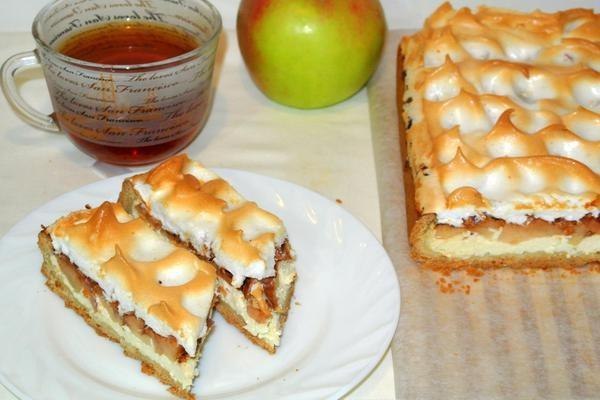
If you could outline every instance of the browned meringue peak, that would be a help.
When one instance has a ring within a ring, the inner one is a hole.
[[[600,173],[600,141],[593,141],[587,140],[570,131],[562,123],[551,124],[533,133],[527,133],[517,128],[513,122],[512,117],[514,110],[508,109],[500,117],[491,131],[484,136],[488,155],[493,158],[509,156],[516,157],[520,156],[553,155],[571,158],[584,164],[596,173]]]
[[[458,30],[454,32],[463,32],[471,34],[474,36],[485,33],[486,28],[477,17],[473,14],[471,9],[464,7],[454,11],[449,3],[445,3],[440,9],[444,9],[446,5],[450,7],[445,9],[451,14],[444,24],[440,24],[437,28],[441,28],[447,25]]]
[[[437,162],[432,165],[446,164],[453,160],[459,150],[470,162],[479,167],[483,166],[489,162],[490,158],[485,154],[485,150],[477,143],[482,141],[481,137],[474,137],[475,146],[466,143],[466,139],[477,135],[468,135],[465,137],[461,136],[457,125],[455,127],[436,137],[433,142],[433,148]]]
[[[481,23],[491,29],[510,32],[516,32],[521,35],[539,39],[551,39],[562,34],[563,29],[564,19],[568,16],[565,12],[547,13],[538,10],[528,13],[512,10],[481,6],[477,11],[476,16]],[[575,11],[579,16],[579,10]]]
[[[176,183],[176,182],[184,178],[183,168],[188,158],[183,155],[179,155],[171,158],[159,165],[159,167],[152,169],[145,178],[145,182],[150,185],[151,185],[154,190],[170,190]]]
[[[173,180],[167,181],[172,184],[172,189],[165,198],[165,202],[181,210],[186,210],[190,215],[190,219],[198,211],[197,207],[193,207],[198,204],[202,204],[202,212],[209,215],[213,215],[217,218],[221,218],[225,208],[227,207],[227,203],[223,200],[203,190],[204,186],[197,178],[189,174],[185,174]]]
[[[521,131],[529,133],[534,133],[548,126],[558,124],[564,125],[573,132],[584,139],[594,141],[600,139],[600,126],[598,123],[600,116],[592,112],[581,107],[566,112],[561,106],[552,107],[545,105],[552,110],[545,109],[539,110],[535,110],[524,108],[507,97],[495,95],[480,95],[480,101],[482,106],[485,110],[491,122],[495,123],[502,113],[512,108],[511,121]]]
[[[557,124],[549,126],[539,131],[535,136],[539,137],[543,142],[548,154],[571,158],[584,164],[597,174],[600,174],[600,141],[589,141],[575,134],[562,125]]]
[[[202,187],[202,191],[207,194],[212,196],[225,202],[227,206],[226,209],[230,209],[238,206],[244,203],[246,201],[239,194],[236,190],[232,188],[230,184],[223,179],[219,178],[203,182]]]
[[[588,70],[584,70],[569,78],[569,85],[571,89],[571,93],[577,103],[584,108],[596,113],[600,113],[600,73],[589,69]]]
[[[458,189],[464,187],[472,187],[482,194],[483,198],[493,200],[508,200],[511,194],[520,193],[535,197],[539,195],[542,200],[542,194],[568,194],[588,199],[590,203],[596,199],[600,193],[600,177],[580,162],[567,158],[555,156],[505,157],[494,159],[484,166],[480,168],[469,161],[459,149],[454,159],[449,163],[438,167],[437,171],[446,196]],[[562,204],[562,207],[568,208],[568,204]]]
[[[117,203],[104,202],[98,208],[76,212],[58,220],[50,229],[53,236],[58,237],[68,237],[70,241],[86,249],[89,257],[95,260],[107,260],[114,252],[115,244],[119,244],[123,250],[129,253],[134,251],[140,239],[140,233],[149,230],[141,219],[134,219]]]
[[[450,209],[471,206],[480,209],[489,207],[488,203],[476,189],[472,187],[461,187],[456,189],[448,195],[446,202],[446,206]]]
[[[201,180],[187,171],[190,161],[186,154],[181,154],[167,160],[149,172],[145,178],[145,183],[149,184],[155,191],[163,191],[168,193],[167,200],[173,204],[187,210],[191,213],[201,211],[208,214],[220,214],[229,207],[242,203],[242,197],[225,180],[211,176],[206,180]]]
[[[460,74],[481,94],[494,94],[506,96],[531,109],[553,109],[558,112],[557,107],[551,105],[555,102],[560,110],[573,110],[579,106],[583,106],[591,110],[598,107],[600,100],[598,95],[594,95],[593,85],[600,85],[600,76],[597,72],[579,65],[567,67],[558,67],[554,66],[544,67],[531,66],[523,63],[515,63],[499,60],[484,61],[476,60],[467,60],[457,65]],[[579,87],[583,83],[589,87]]]
[[[588,40],[565,38],[559,44],[545,48],[538,55],[536,64],[540,66],[561,66],[565,67],[574,66],[579,66],[592,69],[596,71],[600,71],[600,54],[599,45]]]
[[[487,132],[492,126],[486,113],[481,104],[480,97],[467,91],[461,90],[458,95],[445,101],[434,102],[423,99],[423,110],[426,123],[431,137],[435,138],[447,130],[457,126],[462,134]]]
[[[425,22],[424,30],[428,29],[438,29],[448,25],[449,21],[457,12],[452,6],[449,2],[444,2],[435,10],[433,14],[428,17]],[[471,11],[468,9],[466,10],[469,12]]]
[[[471,57],[478,59],[496,59],[504,57],[504,49],[495,37],[489,34],[490,30],[485,27],[472,13],[470,9],[462,8],[457,11],[455,15],[451,18],[449,22],[452,32],[456,39]]]
[[[532,110],[547,110],[562,114],[570,112],[578,107],[577,99],[572,93],[582,82],[588,82],[588,88],[595,82],[600,85],[600,79],[595,78],[597,73],[589,69],[584,69],[580,67],[558,68],[539,68],[520,63],[514,63],[498,60],[483,61],[470,59],[456,64],[447,56],[444,64],[430,71],[424,72],[416,83],[415,89],[423,89],[425,99],[431,101],[445,101],[459,94],[461,90],[474,94],[493,94],[506,97],[513,103],[518,102],[520,108],[525,107]],[[594,105],[594,93],[592,88],[579,94],[579,99],[590,107]]]
[[[471,57],[479,59],[502,59],[537,64],[539,55],[544,53],[546,48],[560,45],[563,39],[574,38],[591,42],[597,42],[600,36],[598,32],[598,16],[591,10],[574,9],[555,13],[545,13],[538,11],[531,13],[523,13],[481,6],[475,14],[465,7],[455,11],[448,3],[444,3],[426,22],[422,33],[424,37],[423,62],[426,67],[441,65],[445,56],[449,55],[455,62],[466,59],[465,52]],[[540,61],[544,64],[553,59],[546,56]],[[582,60],[584,64],[590,60]],[[560,60],[558,65],[564,65]]]
[[[435,67],[443,64],[447,56],[455,62],[464,60],[470,57],[470,56],[459,43],[453,34],[450,27],[445,27],[438,30],[432,31],[425,43],[424,54],[424,65],[427,67]]]
[[[258,259],[261,259],[260,249],[269,243],[273,243],[275,239],[275,235],[267,229],[259,229],[260,233],[250,238],[247,233],[256,229],[251,228],[250,225],[263,225],[265,221],[270,221],[268,225],[279,223],[279,219],[273,215],[257,207],[256,203],[248,202],[238,208],[224,215],[219,231],[221,238],[221,251],[230,254],[235,254],[237,260],[244,264],[249,264]]]
[[[543,141],[535,135],[530,135],[521,131],[514,126],[510,118],[513,110],[508,108],[500,117],[490,132],[486,134],[484,139],[486,151],[491,158],[532,156],[541,155],[546,155],[547,151]]]
[[[530,110],[520,107],[515,102],[511,105],[506,107],[503,112],[509,109],[511,110],[510,119],[514,126],[520,130],[529,134],[534,133],[548,126],[562,123],[561,117],[551,111],[541,110]]]
[[[526,64],[497,60],[484,61],[478,60],[468,60],[459,65],[460,72],[477,90],[478,94],[494,94],[501,95],[531,103],[537,100],[548,98],[556,98],[563,90],[564,83],[553,74],[541,69],[532,67]]]
[[[523,107],[507,97],[498,95],[477,95],[462,89],[459,94],[444,101],[438,102],[423,100],[423,112],[430,134],[434,138],[458,124],[461,133],[486,132],[497,122],[500,115],[508,109],[513,109],[512,122],[519,130],[529,133],[537,132],[547,126],[563,123],[572,127],[572,131],[587,140],[597,140],[600,135],[600,130],[598,122],[600,117],[595,113],[581,107],[575,107],[568,111],[561,105],[551,101],[538,101],[542,110],[530,109]],[[454,67],[454,63],[450,62],[433,72],[445,71]],[[424,89],[429,84],[436,86],[427,77],[424,82]],[[449,82],[459,81],[459,77],[453,78]],[[458,84],[463,87],[469,84]],[[438,82],[443,82],[440,78]],[[575,79],[579,76],[575,75]]]
[[[200,260],[190,252],[182,248],[177,248],[164,258],[154,261],[136,261],[126,254],[119,246],[115,244],[115,255],[107,261],[101,265],[100,273],[104,276],[109,276],[119,280],[123,289],[131,293],[133,302],[142,307],[146,308],[148,313],[168,325],[175,331],[198,332],[204,324],[205,311],[200,315],[194,315],[193,311],[198,308],[203,308],[201,303],[206,303],[206,296],[212,298],[216,277],[216,271],[214,267],[207,263]]]
[[[595,172],[600,174],[600,141],[595,142],[586,140],[571,132],[563,124],[553,124],[533,133],[524,132],[516,127],[511,118],[515,111],[507,108],[502,114],[490,131],[482,135],[471,134],[462,136],[457,126],[434,138],[433,145],[436,160],[443,164],[450,162],[455,156],[459,148],[464,157],[475,166],[481,167],[488,163],[491,159],[503,157],[518,157],[548,155],[554,155],[571,158],[584,164]]]
[[[569,130],[575,133],[582,138],[591,141],[600,141],[600,115],[581,107],[573,112],[562,116],[562,122]]]
[[[589,11],[591,10],[579,10],[581,14],[576,17],[573,15],[569,16],[570,20],[564,26],[565,37],[570,38],[583,39],[592,42],[598,42],[600,37],[600,14],[594,14]]]
[[[501,53],[497,51],[495,59],[501,59],[531,64],[535,64],[538,53],[547,45],[555,41],[549,37],[543,38],[534,36],[524,32],[496,29],[492,28],[494,38],[496,43],[498,43],[501,49]],[[472,53],[473,58],[480,58],[478,53]],[[479,46],[484,46],[485,42],[481,41]]]
[[[445,101],[458,95],[462,90],[471,93],[477,93],[477,89],[461,74],[456,64],[452,61],[450,57],[446,56],[445,63],[428,73],[423,81],[416,84],[415,88],[422,91],[426,100],[434,102]]]

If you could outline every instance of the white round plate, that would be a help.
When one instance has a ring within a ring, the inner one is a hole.
[[[400,308],[400,294],[394,269],[382,246],[366,228],[341,207],[317,194],[294,184],[242,171],[220,169],[216,170],[244,195],[282,218],[288,230],[291,242],[297,254],[298,279],[292,306],[279,349],[273,356],[252,344],[219,316],[215,314],[215,327],[206,344],[200,363],[200,373],[193,390],[199,399],[310,399],[339,398],[360,382],[377,364],[388,347],[397,325]],[[36,244],[36,238],[41,224],[49,224],[59,217],[90,204],[95,206],[107,199],[116,200],[124,175],[94,183],[59,197],[33,212],[13,227],[0,241],[0,382],[20,398],[40,400],[45,399],[172,399],[165,386],[140,372],[140,363],[123,355],[119,346],[99,336],[74,312],[64,307],[61,299],[46,288],[40,270],[41,260]]]

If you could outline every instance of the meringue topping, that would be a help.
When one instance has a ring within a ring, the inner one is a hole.
[[[446,2],[427,20],[423,29],[414,35],[403,39],[402,46],[406,74],[405,113],[410,119],[407,135],[409,158],[412,167],[419,213],[435,213],[439,223],[461,226],[468,218],[482,219],[489,216],[524,224],[530,216],[551,221],[558,219],[577,220],[588,215],[599,217],[600,189],[600,16],[591,10],[575,9],[554,13],[533,12],[529,14],[484,7],[474,12],[467,8],[455,10]]]
[[[99,208],[78,211],[60,219],[48,228],[55,251],[68,257],[82,273],[99,284],[108,300],[118,302],[120,314],[132,312],[158,334],[164,336],[173,336],[189,355],[195,355],[198,339],[207,333],[207,322],[215,289],[216,273],[214,266],[199,259],[189,251],[175,246],[156,232],[141,219],[131,217],[119,204],[104,202]]]
[[[186,155],[179,155],[166,161],[148,173],[133,178],[134,187],[144,202],[149,213],[161,223],[167,230],[176,234],[184,241],[189,241],[200,254],[213,260],[215,264],[228,270],[232,275],[232,285],[239,288],[246,278],[264,279],[275,275],[275,252],[283,243],[287,236],[285,228],[279,218],[245,199],[227,182],[197,162],[189,159]]]

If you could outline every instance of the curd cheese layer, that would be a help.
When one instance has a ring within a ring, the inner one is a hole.
[[[405,73],[404,104],[408,156],[414,181],[418,214],[435,214],[439,223],[462,227],[467,219],[476,220],[492,217],[522,225],[532,218],[554,221],[559,219],[575,221],[587,216],[600,218],[600,15],[591,10],[575,9],[550,14],[537,11],[529,14],[484,7],[474,12],[467,8],[455,10],[447,2],[429,17],[421,31],[403,39],[401,46]]]

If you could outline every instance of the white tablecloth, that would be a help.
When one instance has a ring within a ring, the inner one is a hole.
[[[217,70],[217,91],[211,116],[204,130],[186,151],[192,157],[211,167],[225,167],[241,169],[279,178],[305,186],[333,200],[340,199],[342,205],[366,225],[377,237],[381,238],[379,204],[371,137],[368,100],[365,89],[339,105],[325,109],[312,111],[295,110],[272,103],[261,94],[252,83],[243,65],[234,32],[228,31],[223,34]],[[9,107],[4,97],[0,95],[0,179],[2,183],[0,217],[0,236],[6,233],[11,226],[30,212],[56,196],[111,175],[127,172],[127,170],[95,164],[93,160],[77,150],[64,135],[43,132],[30,127],[22,122]],[[394,374],[389,351],[374,372],[347,397],[358,399],[394,399]],[[22,91],[27,99],[38,108],[49,112],[52,108],[39,70],[32,70],[21,74]],[[0,33],[0,61],[19,51],[31,50],[34,46],[30,33]],[[0,386],[0,399],[15,399]]]

